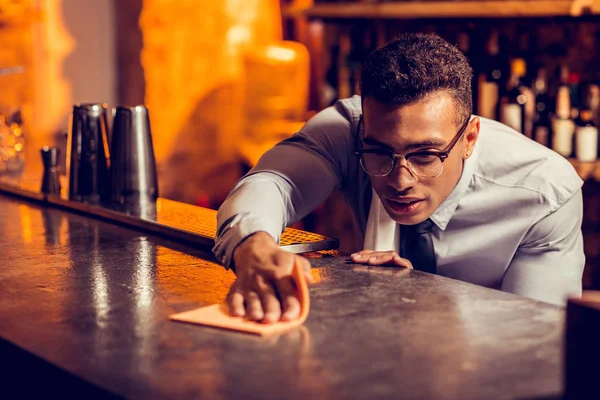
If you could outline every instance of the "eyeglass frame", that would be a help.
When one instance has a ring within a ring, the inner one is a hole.
[[[406,159],[407,163],[407,168],[414,177],[427,178],[437,178],[442,174],[444,161],[448,158],[450,153],[463,135],[471,121],[470,116],[461,127],[455,136],[448,145],[446,149],[442,151],[418,151],[402,155],[394,153],[388,149],[358,149],[358,147],[363,147],[357,143],[362,143],[360,136],[359,138],[361,128],[364,124],[364,119],[361,113],[357,127],[357,134],[356,136],[357,144],[353,154],[358,158],[362,169],[370,176],[384,177],[389,175],[395,168],[397,164],[397,159],[402,158]],[[425,177],[421,176],[411,169],[409,158],[418,155],[430,155],[437,156],[440,160],[442,164],[442,168],[438,175],[431,177]],[[378,175],[369,173],[364,166],[362,160],[364,154],[381,154],[386,152],[390,157],[392,161],[391,168],[386,174]]]

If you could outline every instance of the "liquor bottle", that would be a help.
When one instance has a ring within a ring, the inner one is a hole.
[[[468,58],[470,53],[471,48],[470,43],[470,38],[469,33],[465,30],[458,32],[456,39],[456,45],[459,50]],[[470,58],[469,61],[471,62]]]
[[[337,64],[339,69],[337,74],[338,78],[338,82],[337,86],[338,92],[338,98],[341,99],[347,98],[352,96],[352,92],[353,90],[351,81],[352,75],[352,71],[348,62],[348,58],[351,51],[351,42],[350,33],[345,29],[340,32],[338,59]]]
[[[526,84],[530,84],[535,78],[535,69],[531,68],[534,64],[534,60],[537,54],[536,53],[539,47],[537,44],[537,39],[533,30],[528,26],[523,26],[518,29],[516,40],[514,44],[513,55],[514,58],[521,58],[525,60],[526,64],[531,70],[526,72],[527,75],[522,79]]]
[[[597,84],[590,84],[586,94],[585,101],[589,108],[592,112],[594,120],[594,122],[598,127],[600,124],[600,86]]]
[[[522,133],[526,133],[526,118],[525,107],[528,100],[528,97],[524,91],[524,86],[521,81],[526,72],[526,67],[525,60],[520,58],[512,59],[511,66],[511,74],[507,86],[507,91],[500,100],[498,109],[499,121]],[[532,134],[529,132],[529,138]]]
[[[486,45],[485,54],[479,67],[478,82],[477,84],[478,90],[477,114],[483,117],[493,119],[497,119],[497,105],[500,94],[503,89],[508,69],[507,64],[506,54],[501,52],[499,32],[493,29],[488,38]]]
[[[466,57],[473,71],[471,79],[472,95],[472,104],[475,111],[471,112],[477,112],[478,98],[479,93],[478,80],[479,72],[481,68],[480,62],[482,58],[482,55],[476,53],[476,43],[472,42],[473,30],[469,28],[466,28],[458,32],[456,39],[456,46]]]
[[[572,140],[575,127],[574,121],[570,117],[571,108],[570,105],[570,92],[569,87],[565,85],[561,85],[558,89],[556,96],[555,116],[552,122],[552,149],[558,153],[566,157],[570,157],[572,154]]]
[[[549,97],[547,91],[547,73],[544,68],[540,68],[534,82],[535,106],[533,139],[539,143],[544,145],[550,148],[550,134],[551,130],[550,117],[550,106]]]
[[[579,107],[579,90],[580,78],[578,74],[572,71],[569,75],[568,82],[570,93],[571,114],[571,118],[575,121],[578,117],[579,111],[578,107]]]
[[[586,107],[581,109],[578,117],[576,121],[575,136],[575,155],[578,161],[583,162],[591,162],[597,159],[598,143],[598,130],[593,121],[593,111]]]
[[[338,74],[340,69],[339,65],[340,59],[339,55],[340,49],[339,44],[335,43],[331,46],[330,55],[330,62],[329,67],[326,72],[322,90],[320,104],[327,106],[333,105],[339,99],[338,92],[339,79]]]

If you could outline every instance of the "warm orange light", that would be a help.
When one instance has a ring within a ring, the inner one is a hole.
[[[25,105],[24,111],[30,130],[39,135],[54,134],[57,130],[65,125],[65,119],[72,104],[72,96],[70,84],[64,75],[63,68],[64,61],[74,49],[76,45],[75,39],[70,35],[66,27],[62,10],[64,6],[63,2],[50,0],[31,1],[36,4],[38,12],[42,15],[40,22],[34,25],[32,31],[35,39],[33,45],[32,73],[35,92],[33,107]]]
[[[32,225],[32,219],[30,213],[31,208],[23,203],[18,206],[19,212],[21,233],[21,237],[26,244],[31,244],[33,240]]]
[[[235,152],[230,146],[242,132],[241,115],[242,100],[240,96],[241,92],[242,55],[245,49],[258,43],[268,44],[281,39],[281,23],[279,15],[279,0],[186,0],[174,2],[167,2],[160,0],[145,0],[140,19],[140,25],[144,38],[142,60],[146,81],[146,103],[150,110],[157,161],[161,164],[178,146],[178,138],[184,135],[201,138],[215,133],[202,129],[202,125],[208,123],[216,130],[218,141],[223,140],[215,150],[222,153],[225,158]],[[212,97],[209,105],[203,103]],[[196,112],[198,120],[192,121]],[[186,138],[186,145],[192,140]]]
[[[187,0],[172,2],[157,0],[144,0],[140,23],[144,41],[141,58],[146,84],[145,104],[149,107],[156,158],[158,163],[160,191],[165,195],[193,203],[202,192],[212,198],[217,188],[205,182],[217,173],[223,173],[223,165],[236,165],[241,161],[240,152],[251,164],[267,147],[263,142],[290,136],[297,128],[297,120],[304,116],[308,85],[308,53],[300,43],[283,42],[279,0]],[[260,145],[248,151],[243,151],[246,142]],[[268,118],[260,120],[254,117],[258,113]]]
[[[267,46],[266,54],[270,59],[279,61],[284,62],[291,62],[297,58],[297,54],[293,49],[272,45],[269,46]]]
[[[156,285],[159,292],[169,296],[170,302],[175,303],[198,304],[214,304],[224,302],[228,291],[235,279],[235,274],[231,272],[224,274],[222,266],[201,259],[193,256],[164,247],[158,245],[156,259]]]

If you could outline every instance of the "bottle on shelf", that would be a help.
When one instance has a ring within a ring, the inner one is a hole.
[[[338,94],[338,98],[341,99],[351,97],[353,90],[351,81],[352,77],[352,71],[348,61],[348,58],[351,51],[351,39],[350,34],[351,33],[344,29],[340,32],[339,43],[339,48],[337,64],[339,69],[337,74],[338,80],[337,88]]]
[[[532,127],[528,120],[526,110],[526,105],[529,99],[527,92],[528,88],[526,88],[520,80],[526,75],[526,67],[525,60],[520,58],[516,58],[511,61],[511,71],[510,78],[507,85],[507,91],[502,97],[499,102],[498,111],[499,121],[522,133],[531,138],[532,136]]]
[[[539,47],[537,43],[537,38],[535,33],[530,26],[525,25],[518,27],[517,34],[512,53],[514,58],[521,58],[525,60],[527,67],[532,70],[526,72],[526,76],[523,77],[523,82],[527,84],[531,84],[535,78],[535,69],[531,67],[535,64],[535,60]]]
[[[550,147],[551,128],[550,119],[550,103],[547,88],[547,73],[545,68],[539,68],[535,79],[533,87],[535,98],[535,110],[533,124],[533,139],[539,143],[544,145]]]
[[[574,121],[571,119],[570,92],[568,85],[561,85],[558,89],[556,96],[555,114],[552,123],[552,149],[558,153],[566,157],[571,157],[573,149],[572,142],[575,126]]]
[[[579,114],[575,122],[575,157],[581,162],[593,162],[598,156],[598,127],[594,121],[598,107],[598,85],[592,83],[588,83],[581,86],[581,97],[578,98],[579,102]]]
[[[325,74],[321,96],[320,104],[327,106],[332,106],[339,97],[338,93],[339,79],[338,75],[340,69],[339,65],[340,59],[339,55],[340,49],[339,44],[335,43],[331,46],[330,56],[331,54],[329,66]]]
[[[600,124],[600,86],[597,84],[591,84],[588,86],[588,90],[586,94],[585,100],[592,112],[594,120],[594,122],[598,127]]]
[[[570,72],[568,79],[568,83],[570,92],[571,112],[571,117],[574,121],[578,118],[579,110],[578,108],[579,104],[579,90],[580,78],[579,74],[574,72]]]
[[[472,104],[475,110],[473,112],[477,113],[478,98],[479,92],[478,83],[478,79],[480,68],[481,54],[476,54],[476,46],[472,39],[473,35],[473,30],[467,27],[458,32],[456,38],[456,46],[465,56],[468,60],[473,72],[471,79],[472,95]]]
[[[595,161],[597,157],[598,139],[598,129],[593,121],[593,115],[590,109],[585,108],[580,110],[580,114],[576,121],[575,136],[575,155],[578,161],[583,162],[590,162]]]
[[[461,30],[463,31],[458,32],[456,39],[456,45],[457,47],[469,60],[472,64],[472,61],[469,56],[470,54],[471,49],[470,42],[470,37],[469,33],[465,30]]]
[[[350,81],[349,86],[351,91],[350,95],[358,94],[360,91],[360,76],[362,64],[365,62],[371,52],[375,50],[376,33],[373,25],[356,23],[352,28],[350,32],[350,50],[347,56],[347,63],[350,70]]]
[[[478,87],[477,102],[477,114],[483,117],[493,119],[497,119],[497,106],[504,83],[506,81],[507,69],[506,67],[507,63],[506,54],[501,51],[499,32],[495,29],[491,31],[485,46],[485,54],[479,67],[477,87]]]

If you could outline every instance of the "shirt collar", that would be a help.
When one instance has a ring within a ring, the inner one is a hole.
[[[430,218],[441,231],[445,230],[453,215],[460,201],[468,189],[474,174],[478,157],[478,147],[476,142],[471,156],[463,162],[463,170],[459,181],[450,194],[441,204],[432,215]]]

